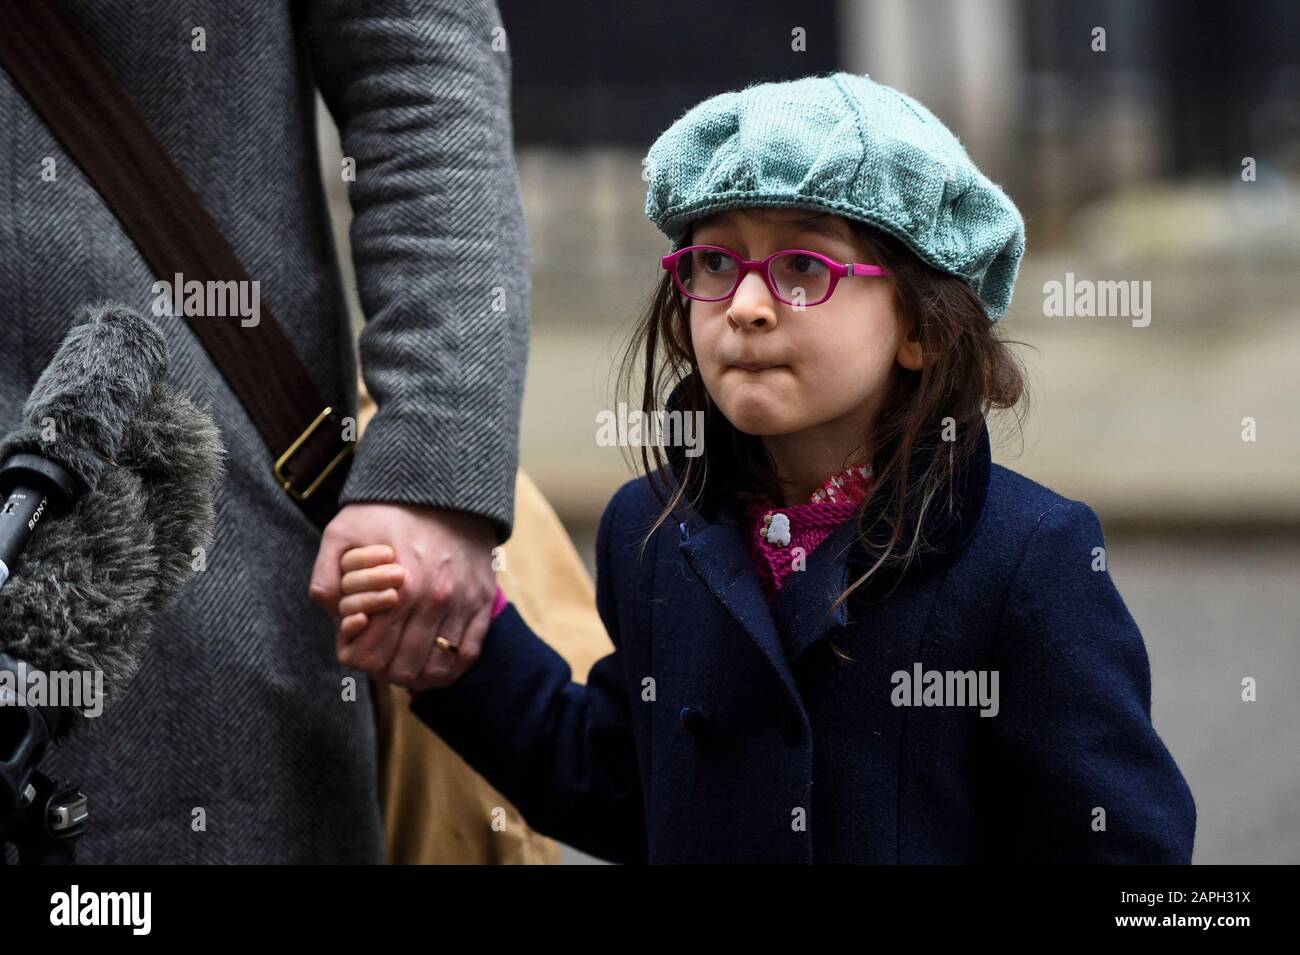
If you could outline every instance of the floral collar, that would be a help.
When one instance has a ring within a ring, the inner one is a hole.
[[[870,465],[856,466],[848,466],[835,475],[827,479],[810,497],[810,503],[839,503],[847,500],[860,501],[868,496],[872,469]]]

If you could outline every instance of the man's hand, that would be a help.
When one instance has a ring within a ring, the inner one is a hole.
[[[336,621],[357,611],[369,613],[360,634],[339,633],[338,648],[340,663],[416,691],[449,685],[477,659],[489,625],[496,584],[491,558],[496,533],[488,520],[462,512],[401,504],[359,503],[346,505],[325,529],[311,581],[310,594]],[[393,562],[401,565],[402,576],[378,603],[357,603],[377,599],[371,594],[343,595],[341,559],[345,551],[356,547],[387,544],[393,551]],[[438,637],[444,638],[454,651],[435,644]]]

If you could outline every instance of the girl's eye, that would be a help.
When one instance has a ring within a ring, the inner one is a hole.
[[[783,262],[789,270],[801,275],[819,275],[826,271],[827,265],[818,259],[806,254],[796,254],[782,258]]]
[[[733,269],[735,263],[731,257],[718,251],[706,250],[701,257],[701,263],[706,270],[714,274]]]

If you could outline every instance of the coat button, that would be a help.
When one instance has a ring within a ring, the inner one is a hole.
[[[688,706],[682,708],[679,715],[682,725],[687,731],[698,735],[706,730],[709,722],[706,714],[700,710]]]

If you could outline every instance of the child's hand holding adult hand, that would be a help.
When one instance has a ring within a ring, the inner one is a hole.
[[[396,556],[392,546],[381,544],[350,549],[343,554],[340,565],[341,574],[340,585],[342,596],[338,606],[340,651],[366,630],[371,617],[394,609],[399,603],[399,591],[405,579],[405,569],[395,561]]]
[[[341,664],[416,692],[448,686],[477,660],[489,625],[496,585],[491,562],[492,526],[471,515],[398,505],[349,504],[326,530],[309,592],[339,622],[338,651]],[[383,507],[383,521],[369,519],[364,510]],[[386,538],[392,543],[373,544]]]

